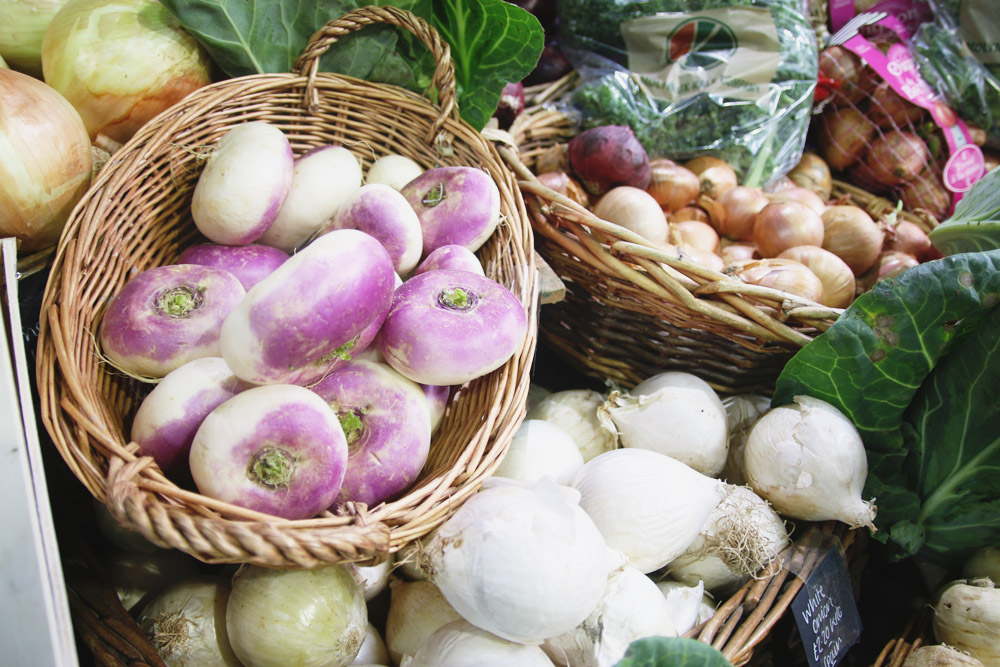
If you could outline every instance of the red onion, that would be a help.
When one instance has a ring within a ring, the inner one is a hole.
[[[585,130],[572,138],[568,143],[568,154],[571,171],[581,182],[589,193],[595,195],[603,194],[615,186],[624,185],[645,189],[650,181],[650,163],[645,149],[635,136],[631,128],[625,125],[604,125]]]

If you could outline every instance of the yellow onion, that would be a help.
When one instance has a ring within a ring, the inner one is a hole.
[[[906,209],[913,212],[924,210],[938,220],[943,220],[951,210],[953,196],[945,187],[940,177],[928,168],[924,168],[918,175],[898,188],[899,197]]]
[[[31,76],[9,69],[0,69],[0,236],[16,236],[22,251],[28,252],[41,249],[55,244],[73,208],[90,185],[92,160],[90,140],[80,116],[68,102],[47,84]]]
[[[686,206],[669,213],[668,222],[679,222],[689,220],[696,220],[705,222],[709,222],[709,217],[705,210],[696,206]]]
[[[821,245],[823,241],[824,229],[822,217],[806,205],[796,201],[785,201],[771,203],[762,208],[755,218],[753,239],[762,257],[774,257],[787,248],[800,245]]]
[[[931,160],[930,150],[924,141],[915,133],[899,130],[891,130],[873,140],[863,159],[865,164],[871,171],[877,182],[886,186],[898,186],[911,181],[927,167]]]
[[[726,267],[726,272],[736,276],[748,283],[780,290],[819,303],[823,303],[823,285],[819,277],[803,264],[790,259],[774,258],[766,258],[757,260],[745,260]]]
[[[854,164],[868,148],[877,128],[862,112],[853,107],[840,107],[830,106],[817,118],[818,130],[818,146],[820,154],[832,169],[843,170]]]
[[[725,265],[729,265],[744,260],[754,259],[759,257],[756,246],[751,242],[731,242],[727,243],[723,243],[719,253]]]
[[[853,301],[856,293],[856,279],[854,273],[846,263],[834,254],[820,247],[804,245],[790,248],[779,254],[778,258],[789,259],[802,263],[818,276],[823,285],[823,297],[821,303],[832,308],[845,308]]]
[[[68,0],[0,0],[0,68],[5,58],[11,68],[40,78],[42,73],[41,56],[41,47],[43,36],[52,18]]]
[[[79,112],[92,139],[102,134],[119,143],[124,143],[148,120],[211,81],[209,58],[197,42],[165,7],[154,0],[72,0],[54,16],[43,38],[41,56],[45,81],[67,98]]]
[[[857,277],[863,274],[873,265],[881,252],[884,241],[884,232],[866,211],[856,206],[848,205],[836,205],[827,208],[821,217],[824,227],[822,247],[838,256],[848,264]]]
[[[784,189],[780,191],[767,194],[768,200],[772,203],[778,202],[793,201],[806,205],[820,216],[826,208],[826,202],[815,192],[807,188],[796,185],[792,187]]]
[[[824,201],[829,200],[832,192],[832,177],[829,165],[817,153],[805,152],[798,163],[786,176],[796,185],[813,191]]]
[[[690,170],[666,158],[657,158],[650,161],[650,182],[646,189],[660,204],[664,211],[671,212],[691,204],[699,194],[700,186],[698,177]]]
[[[699,180],[701,194],[705,195],[714,199],[719,199],[724,192],[738,184],[738,178],[733,167],[720,158],[705,155],[696,157],[685,163],[684,167],[695,173]]]
[[[770,202],[766,194],[759,188],[744,186],[735,186],[724,193],[719,200],[725,211],[725,216],[716,216],[711,220],[720,234],[737,240],[748,241],[753,240],[753,228],[756,215]]]
[[[658,244],[667,241],[668,228],[666,218],[660,206],[652,196],[643,189],[632,186],[624,185],[612,188],[599,199],[594,207],[593,211],[599,218],[619,225]]]
[[[927,233],[916,224],[908,220],[900,220],[896,225],[888,230],[884,246],[885,251],[893,250],[902,252],[912,255],[922,262],[929,259],[934,250]]]
[[[557,171],[555,172],[547,172],[539,174],[537,178],[542,184],[550,189],[571,199],[577,203],[585,207],[590,207],[590,197],[579,182],[564,171]]]
[[[705,222],[694,220],[669,223],[669,241],[678,246],[691,246],[705,251],[714,253],[719,250],[720,242],[720,236],[713,227]]]

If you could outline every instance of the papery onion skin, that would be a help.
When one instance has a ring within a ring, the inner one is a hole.
[[[858,56],[843,46],[833,45],[821,50],[818,56],[818,70],[821,75],[835,82],[834,103],[840,105],[847,105],[858,102],[865,97],[869,86],[861,84],[869,82],[869,78],[862,75],[865,65]]]
[[[76,0],[59,10],[53,18],[42,41],[41,58],[45,81],[66,97],[80,113],[92,139],[103,134],[116,142],[124,143],[145,123],[192,92],[210,83],[210,60],[199,44],[164,6],[152,0]]]
[[[757,260],[745,260],[726,267],[726,273],[734,274],[749,283],[782,291],[819,303],[823,302],[823,283],[806,265],[793,260],[774,257]]]
[[[699,180],[701,194],[717,200],[727,191],[738,184],[738,176],[730,164],[720,158],[705,155],[694,158],[684,163],[684,167],[695,173]]]
[[[656,199],[663,209],[668,213],[689,205],[695,200],[701,190],[698,178],[692,171],[667,158],[657,158],[650,161],[651,178],[646,190]]]
[[[796,185],[813,191],[824,201],[830,199],[832,192],[832,176],[829,166],[824,159],[814,152],[804,152],[799,162],[788,174],[788,178]]]
[[[761,189],[744,186],[737,186],[730,189],[722,195],[719,201],[724,207],[725,215],[720,218],[712,219],[713,225],[720,234],[735,239],[743,241],[752,241],[754,237],[753,230],[755,217],[770,201]]]
[[[669,241],[678,246],[688,246],[712,253],[717,253],[721,244],[719,233],[708,223],[695,220],[668,223],[669,229]]]
[[[824,237],[824,228],[823,221],[819,214],[806,205],[795,201],[772,202],[761,209],[754,221],[754,241],[761,255],[766,258],[776,256],[788,248],[800,245],[821,245]]]
[[[887,186],[899,186],[911,181],[927,167],[931,160],[930,150],[925,142],[915,133],[899,130],[893,130],[874,139],[864,157],[864,162],[878,183]]]
[[[581,453],[585,462],[606,451],[610,451],[616,448],[618,443],[615,433],[604,426],[598,417],[597,410],[604,401],[605,397],[593,389],[567,389],[552,393],[540,400],[527,414],[525,419],[541,419],[562,427],[573,439]]]
[[[865,117],[863,113],[853,107],[835,107],[831,106],[818,117],[817,122],[819,128],[818,147],[820,154],[830,167],[837,170],[844,170],[857,162],[870,143],[877,130],[877,126]]]
[[[344,667],[354,660],[365,638],[368,620],[362,585],[350,569],[344,563],[311,569],[276,570],[255,566],[244,566],[233,579],[233,587],[226,610],[226,624],[231,644],[236,655],[246,667],[284,667],[288,665],[319,667]]]
[[[40,79],[42,74],[41,52],[43,36],[54,15],[66,4],[67,0],[0,0],[0,67],[4,67],[3,60],[7,61],[7,66]]]
[[[938,220],[944,220],[952,208],[953,200],[952,195],[945,187],[939,176],[930,169],[926,168],[915,177],[902,185],[898,189],[899,197],[907,211],[916,212],[922,209]]]
[[[645,190],[631,186],[623,185],[612,188],[597,201],[593,209],[594,214],[600,218],[621,226],[655,243],[662,243],[668,241],[668,224],[665,215],[656,200]]]
[[[771,203],[778,202],[793,201],[804,204],[819,215],[823,213],[826,207],[824,200],[815,192],[807,188],[795,185],[767,195]]]
[[[934,250],[927,233],[916,224],[908,220],[900,220],[896,225],[887,231],[884,250],[894,250],[907,253],[914,256],[920,261],[926,261]]]
[[[819,277],[823,285],[823,304],[832,308],[846,308],[854,299],[856,292],[856,278],[850,267],[841,259],[831,252],[817,246],[804,245],[791,247],[779,254],[778,258],[795,260],[803,264]]]
[[[401,663],[401,667],[478,667],[551,667],[552,663],[539,646],[523,644],[498,637],[460,618],[437,629],[418,649],[415,654]]]
[[[15,236],[18,240],[20,250],[24,252],[39,250],[55,244],[73,208],[91,184],[92,156],[90,140],[79,114],[59,93],[38,79],[10,69],[0,69],[0,142],[3,146],[0,162],[0,236]]]
[[[858,277],[872,267],[882,249],[884,241],[884,232],[866,211],[858,207],[849,205],[835,205],[828,208],[821,216],[824,227],[824,234],[821,246],[844,260]]]

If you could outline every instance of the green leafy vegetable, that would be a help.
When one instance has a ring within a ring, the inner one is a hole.
[[[289,72],[311,37],[321,26],[356,8],[369,5],[402,7],[427,20],[449,44],[456,75],[458,106],[463,119],[478,131],[483,128],[496,109],[504,84],[523,79],[535,66],[543,48],[544,32],[535,16],[502,0],[280,0],[163,0],[163,4],[176,16],[184,28],[199,40],[224,75],[232,77],[263,73]],[[320,70],[403,87],[422,93],[429,87],[435,64],[426,47],[407,31],[388,25],[372,25],[338,39],[321,59]]]
[[[934,246],[944,254],[949,255],[964,252],[972,252],[1000,248],[1000,169],[994,169],[978,181],[973,186],[956,205],[953,214],[930,232],[929,236]]]
[[[617,663],[614,667],[731,667],[731,663],[725,658],[721,652],[710,645],[692,638],[668,637],[648,637],[631,642],[622,660]]]
[[[732,165],[744,185],[765,185],[786,173],[800,160],[809,123],[818,68],[817,46],[814,31],[795,2],[788,0],[649,0],[645,2],[622,2],[618,0],[563,0],[559,3],[560,37],[581,73],[581,84],[573,93],[571,102],[581,110],[584,128],[604,124],[628,124],[651,156],[684,160],[703,154],[713,154]],[[619,25],[626,20],[661,12],[692,14],[699,11],[734,6],[758,8],[773,21],[778,41],[778,66],[768,85],[770,93],[761,100],[749,100],[726,94],[701,93],[671,105],[653,98],[640,80],[625,69],[629,60]]]
[[[1000,384],[1000,355],[997,305],[1000,301],[1000,250],[954,255],[920,265],[882,282],[856,300],[829,329],[801,349],[782,369],[771,405],[788,404],[794,395],[807,394],[831,403],[850,418],[865,440],[869,466],[865,497],[874,497],[878,508],[876,537],[888,542],[900,558],[916,554],[944,562],[954,562],[978,546],[1000,540],[1000,454],[997,389]]]

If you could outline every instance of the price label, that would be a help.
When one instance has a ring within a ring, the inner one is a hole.
[[[850,647],[857,643],[862,629],[860,617],[856,606],[846,565],[839,548],[833,547],[826,551],[817,567],[807,577],[801,590],[793,601],[791,606],[810,667],[834,667],[840,663]]]

